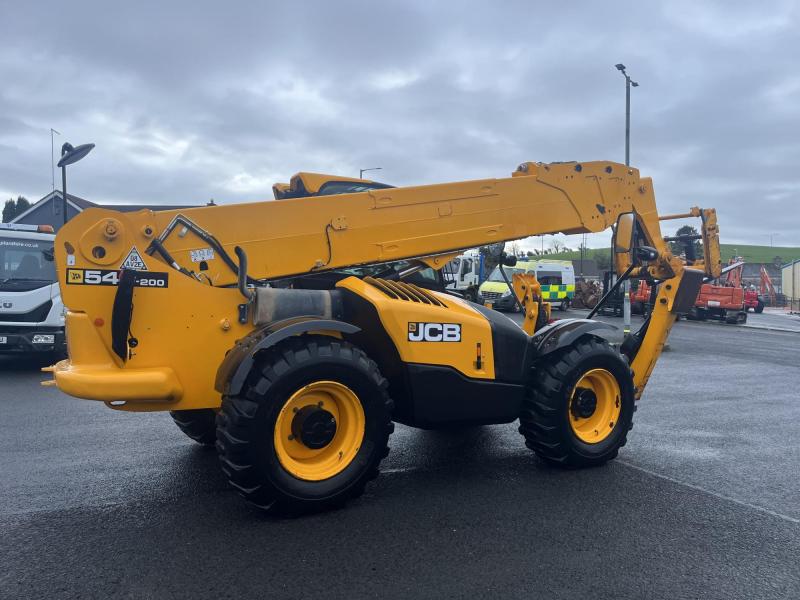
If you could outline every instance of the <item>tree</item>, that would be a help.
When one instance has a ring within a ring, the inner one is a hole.
[[[5,202],[2,213],[2,222],[7,223],[30,208],[31,204],[24,196],[18,196],[16,202],[14,199],[10,199]]]
[[[559,253],[565,249],[565,246],[558,239],[554,238],[553,238],[550,243],[551,250],[555,254]]]
[[[673,254],[679,256],[684,253],[689,241],[684,242],[670,242],[670,247]],[[679,228],[676,232],[676,237],[687,235],[687,236],[694,235],[699,235],[699,233],[695,227],[688,225],[686,225]],[[702,243],[698,240],[694,240],[692,243],[696,258],[701,258],[703,255]]]
[[[604,271],[612,269],[610,249],[599,248],[601,249],[596,249],[591,252],[591,257],[595,262],[599,271]]]

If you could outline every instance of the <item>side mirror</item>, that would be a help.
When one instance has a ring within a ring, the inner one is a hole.
[[[505,246],[505,242],[500,242],[485,246],[480,250],[484,255],[489,257],[496,262],[500,262],[503,255]]]
[[[634,255],[638,262],[642,262],[646,263],[654,261],[658,258],[659,254],[657,249],[649,246],[637,246],[634,251]]]
[[[613,245],[615,253],[629,253],[633,246],[634,241],[635,217],[633,213],[622,213],[618,218],[615,230]]]

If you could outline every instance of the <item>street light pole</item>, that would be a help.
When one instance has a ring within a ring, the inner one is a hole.
[[[630,76],[626,73],[626,69],[625,65],[620,63],[614,66],[624,75],[626,82],[626,120],[625,143],[625,163],[628,167],[630,163],[630,87],[638,87],[638,82],[632,80]]]
[[[68,209],[66,175],[66,166],[77,162],[83,158],[94,148],[95,144],[84,144],[74,148],[70,143],[66,142],[62,146],[62,154],[57,166],[62,169],[62,190],[63,212],[63,224],[67,223],[68,217],[67,213]]]
[[[363,173],[368,171],[381,170],[383,169],[380,167],[374,167],[376,168],[372,168],[360,169],[359,179],[363,179]]]
[[[625,145],[625,162],[626,166],[630,166],[630,87],[638,87],[638,83],[632,80],[630,76],[626,73],[626,68],[624,64],[619,63],[614,66],[625,76],[626,84],[626,102]],[[626,336],[630,333],[631,327],[630,280],[626,279],[623,285],[624,292],[623,301],[623,331]]]

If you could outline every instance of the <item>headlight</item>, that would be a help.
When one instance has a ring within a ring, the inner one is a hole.
[[[507,297],[511,295],[511,291],[510,289],[506,289],[502,294],[502,297]]]
[[[53,344],[55,341],[55,336],[51,334],[48,335],[44,334],[37,334],[33,336],[32,341],[33,344]]]

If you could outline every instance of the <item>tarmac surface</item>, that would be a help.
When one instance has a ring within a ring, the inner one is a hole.
[[[711,323],[679,322],[642,398],[629,441],[617,460],[597,469],[565,472],[547,467],[525,448],[515,424],[432,433],[398,426],[382,474],[361,497],[342,510],[296,519],[266,517],[229,490],[214,454],[181,435],[166,414],[124,414],[38,386],[45,377],[33,364],[0,358],[0,598],[160,598],[164,597],[375,598],[800,598],[800,443],[800,334]]]

